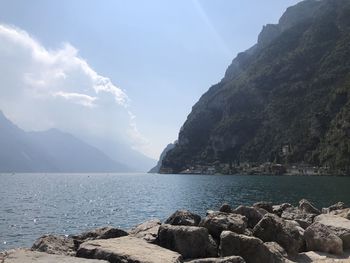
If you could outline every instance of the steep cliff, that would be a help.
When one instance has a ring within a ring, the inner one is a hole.
[[[179,134],[178,144],[165,155],[162,164],[162,170],[176,173],[195,165],[205,165],[217,163],[233,164],[244,161],[257,162],[275,161],[290,163],[304,162],[316,165],[329,166],[334,169],[349,170],[350,164],[350,102],[349,98],[350,82],[350,0],[306,0],[286,10],[277,25],[266,25],[258,37],[258,43],[247,51],[239,54],[228,68],[223,79],[207,91],[194,106]],[[287,147],[288,151],[282,152],[282,147]]]

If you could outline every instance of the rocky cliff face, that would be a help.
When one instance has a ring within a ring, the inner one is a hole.
[[[334,169],[349,170],[350,164],[350,102],[349,98],[350,82],[350,2],[346,0],[307,0],[287,9],[277,25],[266,25],[258,37],[258,43],[254,46],[236,57],[228,68],[223,79],[207,91],[194,106],[179,134],[179,138],[177,146],[168,152],[162,162],[162,170],[174,172],[179,172],[193,165],[221,163],[230,164],[243,161],[256,162],[274,161],[285,162],[304,162],[316,165],[327,165]],[[283,146],[288,146],[288,152],[282,152]]]

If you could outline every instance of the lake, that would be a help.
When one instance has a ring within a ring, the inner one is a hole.
[[[127,229],[137,224],[152,218],[166,219],[171,213],[178,209],[187,209],[204,216],[207,209],[218,209],[222,203],[229,202],[233,207],[243,204],[250,205],[258,201],[270,201],[274,203],[288,202],[296,205],[301,198],[306,198],[313,202],[319,207],[328,206],[338,201],[343,201],[350,204],[350,178],[338,177],[245,176],[176,175],[136,174],[1,174],[0,178],[1,187],[0,196],[0,251],[16,247],[29,247],[41,235],[51,233],[67,235],[102,226],[111,225]]]

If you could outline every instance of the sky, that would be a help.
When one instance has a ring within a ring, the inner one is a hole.
[[[256,43],[258,35],[264,24],[276,23],[287,7],[296,4],[300,0],[172,0],[73,0],[32,0],[0,0],[0,110],[20,127],[26,130],[41,130],[57,128],[85,139],[96,137],[124,143],[156,160],[167,144],[177,139],[178,133],[192,107],[210,86],[220,81],[233,58]]]

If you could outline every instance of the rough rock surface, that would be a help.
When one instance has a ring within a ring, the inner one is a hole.
[[[266,214],[253,229],[253,235],[261,239],[265,242],[269,242],[273,241],[278,243],[280,245],[286,250],[289,255],[295,255],[304,247],[304,243],[303,234],[304,230],[300,227],[298,227],[295,223],[284,220],[273,214]]]
[[[129,235],[133,237],[141,238],[151,243],[155,243],[158,235],[158,231],[161,224],[160,220],[156,219],[152,220],[150,220],[141,224],[138,225],[130,230],[129,231]]]
[[[282,203],[284,204],[276,205],[272,206],[273,213],[279,216],[281,216],[284,210],[290,207],[292,207],[292,205],[288,203]]]
[[[273,207],[271,202],[268,202],[263,201],[259,202],[255,203],[254,202],[253,207],[258,208],[264,209],[265,210],[270,213],[273,213]]]
[[[102,259],[110,261],[108,262],[135,263],[179,263],[183,261],[181,255],[175,252],[149,243],[141,239],[127,236],[123,237],[110,239],[88,241],[80,245],[76,256],[93,259]]]
[[[332,230],[334,234],[342,239],[343,243],[343,248],[345,249],[349,249],[350,247],[350,220],[338,216],[326,214],[322,214],[314,218],[314,222],[318,222],[326,226]]]
[[[214,238],[219,239],[220,237],[221,232],[227,230],[237,233],[242,234],[246,230],[247,224],[247,218],[244,216],[238,214],[234,214],[219,212],[211,212],[204,218],[200,224],[200,226],[207,228],[209,232]]]
[[[249,228],[254,228],[255,225],[261,220],[264,215],[257,209],[253,207],[244,206],[240,205],[242,206],[238,206],[236,209],[232,210],[232,213],[239,214],[244,216],[247,218],[248,222],[247,224]]]
[[[64,255],[71,256],[75,256],[75,247],[73,239],[68,237],[63,236],[49,235],[44,235],[36,240],[32,247],[33,252],[34,251],[45,252],[51,254]]]
[[[293,220],[297,222],[301,227],[305,229],[313,223],[313,219],[315,218],[316,214],[307,213],[297,208],[293,207],[288,207],[282,212],[281,217],[282,218],[288,220]]]
[[[284,262],[288,256],[287,252],[277,243],[275,242],[265,242],[264,245],[273,253],[275,261],[278,262]]]
[[[232,209],[230,205],[226,203],[225,203],[220,207],[219,211],[221,212],[230,213],[232,212]]]
[[[316,222],[310,226],[306,229],[304,233],[304,237],[306,242],[307,250],[324,252],[334,254],[343,254],[343,243],[341,239],[332,232],[328,227],[317,222]]]
[[[239,234],[234,233],[229,231],[225,231],[221,233],[220,246],[220,255],[223,256],[239,255],[248,263],[264,263],[268,262],[270,263],[279,262],[279,255],[274,255],[270,248],[264,244],[261,240],[255,237],[251,237]]]
[[[22,249],[17,249],[19,250],[13,250],[8,253],[4,259],[3,263],[108,263],[107,261],[97,260],[92,260],[61,255],[56,255],[45,253],[35,251],[31,251]]]
[[[339,216],[347,219],[350,220],[350,208],[344,208],[346,209],[334,210],[329,213],[332,215],[334,215]]]
[[[91,230],[82,233],[78,235],[72,235],[71,237],[73,238],[76,250],[77,250],[80,244],[82,243],[90,240],[103,239],[117,238],[118,237],[127,236],[128,234],[127,232],[121,229],[110,227],[103,227]]]
[[[198,226],[201,220],[201,217],[198,215],[186,210],[178,210],[170,216],[164,223],[166,224],[175,225],[194,226]]]
[[[216,258],[212,258],[194,259],[195,260],[185,261],[188,263],[245,263],[244,259],[242,257],[238,256],[231,256],[229,257]]]
[[[177,252],[181,254],[185,258],[198,258],[213,257],[217,256],[217,246],[214,240],[210,236],[207,229],[203,227],[185,226],[176,226],[164,224],[160,226],[158,236],[158,244],[163,247]]]
[[[307,251],[309,252],[300,253],[296,259],[296,262],[301,263],[308,263],[312,262],[323,263],[333,263],[337,262],[338,263],[349,263],[350,261],[350,251],[346,252],[342,255],[333,255],[321,252],[313,251]]]
[[[346,203],[340,202],[337,203],[327,208],[322,208],[322,213],[330,213],[332,211],[336,210],[340,210],[348,208],[347,205],[344,204]]]
[[[299,209],[304,212],[306,213],[313,214],[317,214],[317,215],[321,213],[319,209],[318,209],[309,201],[305,199],[303,199],[299,201]]]

